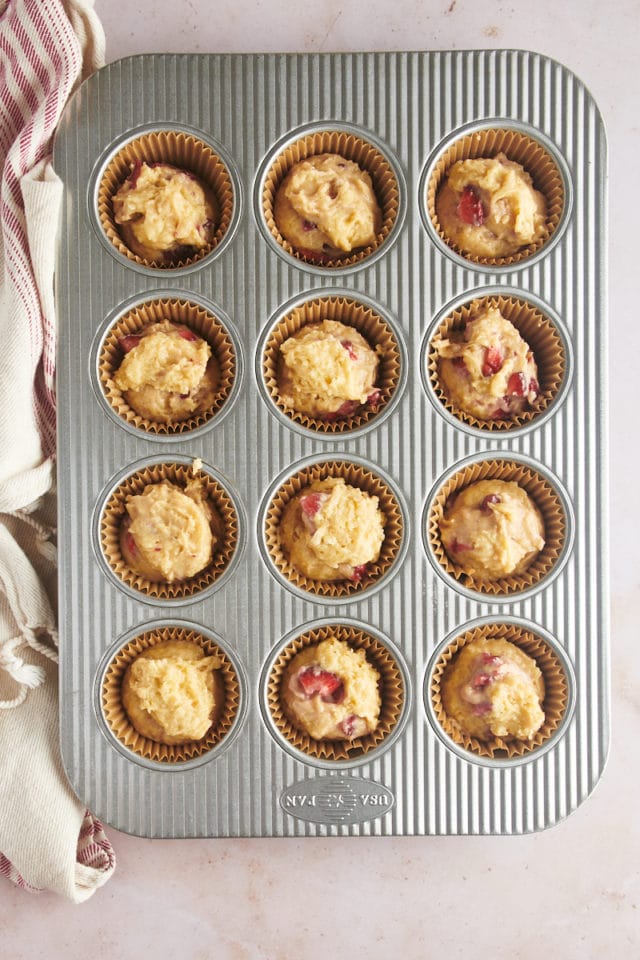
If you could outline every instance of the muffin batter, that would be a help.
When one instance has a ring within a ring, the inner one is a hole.
[[[324,581],[347,580],[360,581],[364,575],[368,564],[377,560],[384,540],[384,516],[380,510],[378,498],[346,483],[342,477],[315,481],[290,500],[285,507],[280,525],[280,540],[283,551],[293,566],[308,579]]]
[[[131,251],[146,260],[172,262],[187,259],[212,242],[215,230],[216,204],[211,191],[190,172],[165,163],[148,163],[136,161],[129,177],[121,186],[113,198],[113,214],[124,241]]]
[[[377,728],[381,704],[379,689],[380,675],[367,660],[363,650],[353,649],[335,637],[331,637],[314,646],[307,647],[294,657],[286,670],[282,687],[285,706],[293,722],[314,739],[352,740],[369,734]]]
[[[124,357],[114,377],[115,384],[122,392],[130,407],[147,420],[154,422],[170,423],[182,421],[203,412],[213,404],[219,381],[219,367],[208,343],[186,326],[163,320],[146,326],[137,334],[124,337],[119,341]]]
[[[447,715],[458,723],[462,731],[468,735],[484,741],[494,738],[530,740],[544,723],[545,716],[542,707],[545,693],[543,676],[535,661],[515,645],[506,640],[490,638],[471,642],[463,647],[445,671],[442,680],[442,700]]]
[[[528,495],[517,483],[499,480],[483,480],[471,484],[456,495],[452,504],[447,506],[440,524],[440,533],[443,546],[452,563],[470,576],[486,580],[492,580],[523,573],[544,546],[544,526],[540,512]]]
[[[320,259],[332,259],[374,243],[382,223],[382,215],[373,188],[371,177],[355,163],[335,154],[320,154],[308,158],[294,165],[277,190],[274,205],[274,216],[277,227],[283,237],[301,253]]]
[[[216,541],[212,528],[217,519],[214,508],[203,496],[200,485],[197,481],[189,483],[184,490],[167,480],[144,487],[143,493],[130,496],[126,503],[127,516],[121,528],[120,543],[122,556],[130,569],[149,581],[182,581],[194,576],[209,564]]]
[[[123,678],[122,693],[123,705],[131,723],[141,735],[163,744],[178,744],[203,738],[209,730],[217,703],[221,697],[220,682],[215,672],[222,665],[217,657],[206,657],[201,647],[188,641],[168,641],[148,648],[129,665]]]
[[[357,329],[329,319],[307,325],[283,342],[280,348],[279,385],[280,398],[288,406],[301,413],[324,419],[335,419],[352,415],[362,405],[376,406],[380,393],[374,386],[378,368],[378,356]]]
[[[466,324],[462,337],[456,333],[436,344],[439,355],[438,371],[441,384],[451,403],[463,411],[481,420],[513,418],[521,414],[534,403],[539,391],[536,363],[528,344],[523,340],[515,326],[503,316],[496,307],[488,307]]]
[[[546,202],[544,196],[534,188],[531,178],[521,165],[509,160],[500,152],[495,158],[467,159],[453,164],[436,198],[436,210],[440,225],[447,238],[461,250],[474,256],[494,258],[508,256],[535,242],[544,235],[546,219]]]

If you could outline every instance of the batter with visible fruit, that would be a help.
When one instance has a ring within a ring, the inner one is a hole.
[[[461,334],[453,330],[449,337],[436,342],[439,381],[450,402],[462,411],[480,420],[511,419],[531,408],[539,394],[538,373],[533,353],[514,325],[502,315],[497,307],[489,306],[468,320]]]
[[[358,583],[366,574],[368,565],[378,559],[384,539],[384,516],[379,507],[378,497],[348,484],[340,476],[316,481],[304,488],[285,505],[279,529],[280,541],[283,552],[295,569],[311,580],[328,581],[350,580]]]
[[[315,645],[306,647],[292,659],[285,672],[281,688],[284,707],[293,724],[314,739],[352,740],[366,736],[377,729],[381,706],[380,677],[376,669],[369,663],[363,650],[351,648],[347,643],[332,636]]]
[[[539,510],[526,491],[517,482],[490,479],[475,482],[464,488],[447,504],[440,523],[440,534],[442,545],[452,563],[466,574],[475,578],[492,581],[505,577],[523,574],[544,546],[544,523]]]
[[[379,360],[377,353],[355,328],[334,320],[326,319],[316,323],[307,324],[281,344],[278,374],[279,397],[286,405],[296,411],[322,420],[337,420],[351,416],[364,406],[375,410],[380,398],[380,392],[375,386]]]
[[[545,717],[542,707],[545,694],[544,678],[535,661],[516,645],[502,638],[484,638],[465,645],[445,670],[441,682],[443,706],[449,718],[456,721],[463,733],[483,741],[499,738],[506,740],[530,740],[544,723]]]
[[[436,210],[439,223],[446,238],[463,252],[480,258],[498,258],[512,255],[540,239],[544,235],[546,227],[546,202],[542,193],[535,189],[529,173],[519,164],[500,153],[494,157],[462,160],[452,165],[436,198]]]
[[[113,378],[116,386],[123,394],[129,406],[144,418],[152,422],[170,423],[183,421],[205,411],[212,406],[220,380],[219,366],[208,342],[188,327],[166,319],[147,325],[136,333],[120,338],[119,343],[123,358]]]

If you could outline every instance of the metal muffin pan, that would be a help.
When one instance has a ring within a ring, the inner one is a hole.
[[[544,829],[569,815],[590,795],[604,769],[609,741],[609,671],[606,390],[606,139],[599,111],[579,79],[559,64],[527,51],[488,51],[279,55],[143,55],[112,63],[86,81],[69,103],[55,141],[54,166],[66,186],[57,274],[60,687],[62,756],[72,788],[101,819],[126,832],[152,837],[512,834]],[[523,429],[494,432],[466,428],[437,404],[424,369],[428,331],[457,304],[496,291],[545,306],[559,329],[569,363],[559,399]],[[231,495],[240,519],[239,548],[215,588],[166,603],[119,583],[102,554],[99,531],[103,500],[122,478],[150,463],[189,463],[196,458]],[[424,213],[429,170],[454,137],[490,126],[513,128],[539,140],[557,162],[564,184],[565,207],[552,239],[529,260],[495,268],[467,263],[441,243]],[[442,480],[470,462],[496,458],[527,464],[554,484],[568,520],[566,540],[555,570],[520,596],[477,595],[437,569],[425,530],[429,502]],[[132,305],[161,297],[179,297],[213,310],[232,337],[238,355],[237,386],[219,414],[196,431],[171,436],[146,434],[115,415],[102,395],[97,363],[102,341],[111,325]],[[353,433],[316,433],[286,420],[265,391],[260,355],[270,331],[291,303],[337,293],[376,308],[396,335],[401,377],[389,407]],[[397,498],[404,527],[400,552],[380,584],[336,601],[285,584],[271,563],[263,535],[270,492],[300,468],[329,460],[365,465],[385,480]],[[514,761],[473,757],[440,730],[429,700],[430,679],[438,652],[472,623],[514,623],[546,640],[564,665],[568,694],[565,717],[549,742]],[[228,653],[239,675],[240,704],[230,737],[193,762],[160,763],[146,760],[118,742],[103,715],[100,684],[111,659],[131,638],[161,625],[200,630]],[[105,236],[96,205],[102,174],[113,153],[137,136],[160,129],[201,137],[227,165],[235,202],[227,233],[210,254],[182,269],[154,269],[126,259]],[[398,183],[396,222],[375,254],[337,270],[308,264],[280,249],[269,233],[262,209],[263,181],[276,153],[302,136],[327,129],[368,140],[385,158]],[[283,741],[269,714],[266,693],[269,671],[283,647],[309,629],[332,623],[358,626],[395,657],[405,694],[395,729],[370,754],[339,761],[316,760]]]

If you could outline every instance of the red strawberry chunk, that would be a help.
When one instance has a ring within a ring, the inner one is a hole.
[[[470,185],[466,185],[463,190],[458,204],[457,211],[458,217],[466,223],[475,226],[479,226],[483,224],[486,218],[486,213],[481,199],[476,189]]]
[[[467,376],[469,375],[469,372],[463,357],[453,357],[451,360],[452,366],[454,366],[458,372]]]
[[[188,328],[182,327],[178,327],[178,333],[180,337],[188,341],[197,341],[201,339],[198,335]]]
[[[135,556],[137,553],[137,547],[133,536],[128,532],[124,534],[123,540],[125,548],[131,556]]]
[[[362,719],[353,713],[345,718],[340,722],[339,727],[347,738],[352,738],[356,732],[357,727],[359,726],[358,720]]]
[[[135,188],[137,181],[141,171],[142,163],[138,158],[134,163],[132,167],[130,175],[128,179],[132,189]]]
[[[523,397],[527,391],[527,386],[526,379],[523,373],[517,372],[512,374],[509,378],[507,386],[508,393],[519,397]]]
[[[344,699],[344,684],[338,676],[318,666],[312,666],[302,670],[298,676],[298,681],[303,691],[308,698],[318,695],[324,702],[339,703]]]
[[[485,356],[482,368],[482,372],[484,376],[489,376],[498,372],[503,365],[504,359],[499,349],[495,347],[488,347],[485,351]]]
[[[367,565],[365,564],[354,567],[350,577],[350,580],[354,582],[360,582],[364,577],[367,571]]]
[[[472,705],[471,711],[473,715],[480,716],[486,715],[487,713],[491,712],[492,706],[490,702],[480,702]]]
[[[381,391],[376,388],[369,395],[367,399],[367,403],[374,411],[380,403],[382,398]]]
[[[471,682],[472,687],[475,689],[480,689],[485,687],[490,684],[492,679],[489,674],[485,673],[479,673],[474,676]]]
[[[502,664],[502,659],[498,656],[487,653],[482,653],[479,658],[481,662],[486,665],[490,664],[494,666],[498,666]]]
[[[479,509],[483,512],[488,514],[492,512],[490,508],[490,504],[495,504],[501,502],[501,498],[496,494],[490,494],[485,497],[480,505]]]
[[[537,379],[531,378],[529,382],[529,393],[533,393],[536,397],[538,395],[540,388]]]
[[[454,538],[450,545],[451,550],[456,553],[467,550],[471,550],[471,545],[461,542]]]
[[[351,341],[347,340],[342,340],[341,344],[347,352],[350,358],[350,359],[354,361],[358,359],[358,355]]]
[[[119,339],[119,344],[124,353],[128,353],[137,346],[138,346],[142,337],[135,335],[130,335]]]
[[[303,514],[310,518],[314,517],[320,508],[327,495],[320,493],[311,493],[300,497],[300,504]]]

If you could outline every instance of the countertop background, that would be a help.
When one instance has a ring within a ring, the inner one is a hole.
[[[603,114],[609,140],[610,170],[609,238],[611,571],[612,749],[604,777],[592,797],[567,820],[547,832],[524,837],[465,838],[148,841],[108,830],[119,860],[115,876],[84,905],[75,907],[48,893],[33,897],[4,883],[0,889],[0,950],[7,959],[173,957],[183,960],[307,960],[366,956],[369,960],[478,957],[536,960],[546,954],[566,960],[640,957],[640,763],[640,672],[636,644],[640,602],[639,527],[635,481],[640,470],[635,419],[640,341],[637,313],[637,228],[640,221],[640,156],[638,54],[640,47],[640,0],[620,0],[613,6],[590,0],[505,0],[417,0],[287,3],[270,0],[236,0],[232,3],[203,0],[95,0],[107,36],[107,61],[145,52],[311,52],[509,48],[530,49],[561,61],[587,84]]]

